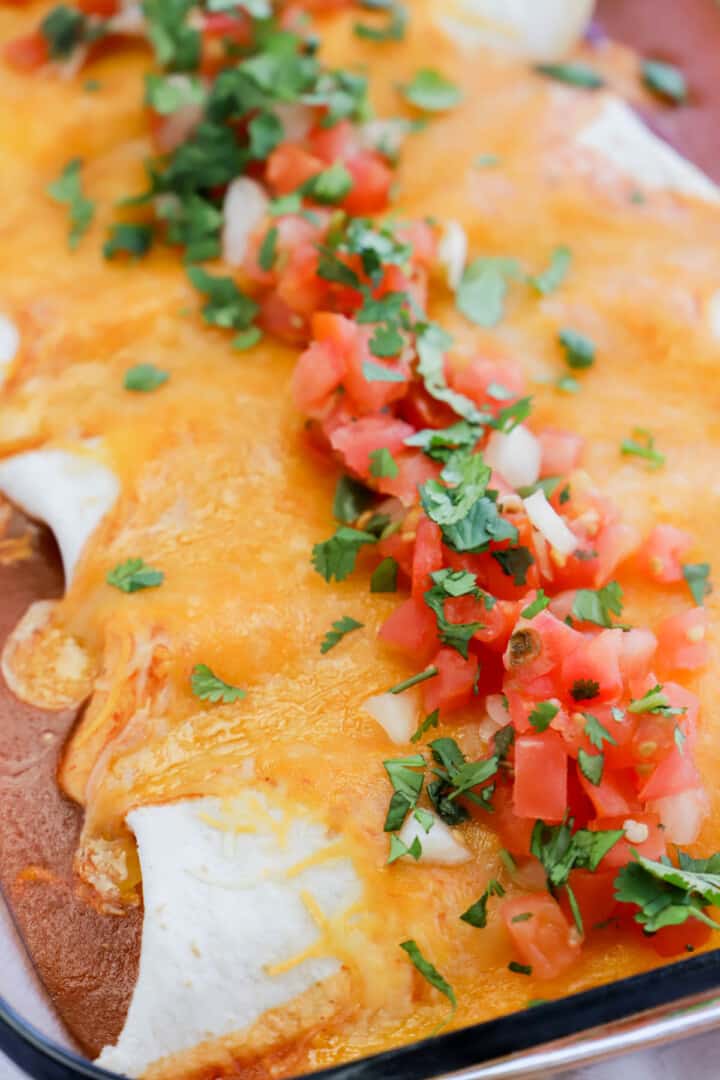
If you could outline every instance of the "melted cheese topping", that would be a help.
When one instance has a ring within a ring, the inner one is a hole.
[[[325,1011],[293,1067],[319,1067],[430,1034],[446,1013],[445,1002],[411,971],[397,944],[411,935],[456,990],[459,1026],[649,967],[657,960],[639,944],[598,937],[586,947],[571,976],[545,984],[507,972],[508,943],[492,912],[482,934],[457,919],[500,869],[497,837],[474,822],[460,831],[471,858],[456,866],[386,865],[387,843],[382,827],[390,790],[380,762],[397,750],[362,704],[412,672],[377,644],[374,633],[395,606],[395,598],[370,593],[364,568],[340,586],[327,586],[310,565],[310,550],[332,529],[330,506],[336,476],[320,471],[302,439],[302,422],[290,404],[289,381],[296,353],[268,340],[248,353],[234,353],[227,338],[201,325],[196,298],[173,252],[160,248],[140,263],[104,263],[99,244],[116,199],[143,186],[142,160],[151,150],[138,99],[144,57],[124,53],[95,65],[102,91],[86,95],[79,84],[5,74],[0,133],[0,165],[6,188],[1,264],[5,311],[23,327],[27,348],[1,403],[0,453],[7,456],[39,446],[59,448],[100,434],[121,494],[93,535],[55,619],[95,660],[101,673],[93,699],[69,747],[60,779],[87,811],[77,866],[112,909],[136,898],[137,866],[126,816],[140,828],[144,805],[201,797],[234,798],[252,760],[257,778],[350,844],[366,910],[376,915],[354,957],[365,974],[357,1010]],[[720,215],[712,205],[664,191],[648,191],[642,204],[632,198],[637,182],[577,140],[601,113],[605,100],[530,76],[522,63],[491,54],[467,55],[416,4],[409,40],[380,50],[353,37],[344,17],[327,26],[325,51],[332,61],[370,64],[379,115],[397,110],[396,86],[428,63],[452,73],[464,89],[464,104],[407,140],[398,172],[400,214],[455,219],[465,230],[471,254],[517,256],[529,272],[541,271],[558,243],[573,249],[573,272],[560,292],[541,299],[521,286],[511,288],[505,321],[490,336],[460,318],[448,292],[436,298],[433,313],[456,337],[458,364],[479,352],[521,359],[536,396],[533,424],[576,429],[589,439],[586,466],[638,528],[666,520],[706,538],[718,535],[720,455],[716,374],[720,353],[706,316],[720,281]],[[65,215],[43,195],[71,153],[85,158],[84,184],[98,203],[97,220],[74,256],[67,255]],[[694,685],[706,708],[697,754],[714,798],[702,845],[720,847],[720,803],[714,710],[719,690],[715,663]],[[593,337],[599,356],[578,397],[559,395],[548,382],[563,371],[556,331],[569,324]],[[684,598],[652,587],[624,573],[627,619],[652,624],[685,604]],[[126,596],[104,584],[108,568],[139,555],[166,574],[162,588]],[[209,707],[191,696],[189,674],[200,661],[249,693],[243,702]],[[651,427],[668,463],[654,474],[619,458],[619,443],[640,420]],[[149,361],[171,372],[170,382],[152,394],[130,395],[121,388],[125,369]],[[318,647],[331,622],[350,612],[366,626],[325,657]],[[621,91],[626,86],[630,54],[610,47],[594,60]],[[448,730],[473,755],[485,746],[475,724],[459,715]],[[18,33],[36,14],[0,11],[0,34]],[[311,962],[303,948],[279,959],[278,978]],[[478,154],[497,155],[498,167],[477,168]],[[717,616],[718,592],[708,606]]]

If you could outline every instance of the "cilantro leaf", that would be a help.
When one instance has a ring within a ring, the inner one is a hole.
[[[206,91],[200,79],[195,77],[174,75],[170,76],[161,75],[156,73],[148,73],[145,77],[145,104],[161,115],[168,116],[185,107],[203,105],[206,97]]]
[[[187,24],[185,19],[194,5],[194,0],[143,0],[142,7],[147,32],[154,50],[158,66],[177,71],[195,70],[199,65],[201,54],[201,33]]]
[[[588,337],[570,328],[565,328],[558,333],[559,340],[565,351],[565,357],[567,365],[574,369],[585,369],[591,367],[594,363],[596,355],[595,345]]]
[[[273,225],[266,233],[261,244],[258,254],[258,262],[260,267],[263,271],[268,272],[274,268],[277,258],[277,244],[279,233],[278,227]]]
[[[389,693],[396,695],[405,691],[429,679],[437,676],[439,672],[437,666],[431,666],[422,671],[395,685],[388,690]]]
[[[400,948],[404,950],[416,969],[428,983],[444,995],[451,1002],[452,1010],[449,1019],[455,1014],[457,1007],[457,1002],[454,990],[434,966],[434,965],[424,958],[415,940],[408,940],[400,944]]]
[[[476,259],[465,268],[456,297],[457,308],[474,324],[487,328],[492,328],[500,322],[504,313],[504,303],[510,279],[521,277],[517,260],[501,257],[481,257]]]
[[[358,481],[344,474],[338,481],[333,502],[333,515],[335,519],[345,524],[350,524],[357,520],[359,516],[371,506],[375,499],[375,494]]]
[[[391,865],[401,858],[406,856],[410,856],[417,861],[422,854],[422,845],[419,837],[415,836],[412,842],[409,846],[404,843],[397,834],[391,833],[390,840],[389,854],[385,865]]]
[[[712,586],[709,580],[711,569],[710,564],[706,563],[699,563],[693,564],[683,564],[683,577],[689,588],[694,600],[697,605],[702,605],[706,596],[712,592]]]
[[[372,361],[365,360],[362,364],[362,373],[366,381],[373,382],[401,383],[406,381],[406,375],[400,371]]]
[[[550,598],[545,593],[542,588],[537,591],[536,599],[521,611],[521,617],[530,620],[547,608],[550,602]]]
[[[591,744],[598,750],[602,750],[605,742],[610,744],[617,747],[617,740],[613,737],[599,720],[593,715],[589,713],[582,713],[585,720],[584,733],[588,738]]]
[[[602,780],[604,769],[604,753],[590,754],[583,749],[578,750],[578,765],[583,776],[594,786],[599,786]]]
[[[364,0],[363,7],[371,11],[383,12],[387,17],[383,25],[370,25],[356,22],[353,27],[353,31],[356,36],[366,40],[377,42],[386,42],[399,41],[404,38],[409,15],[404,5],[395,0]]]
[[[215,675],[209,666],[205,664],[196,664],[193,668],[190,681],[193,694],[200,699],[208,702],[230,704],[245,698],[246,694],[245,690],[227,683]]]
[[[650,469],[658,469],[665,464],[665,456],[655,448],[655,440],[651,433],[645,429],[637,428],[632,431],[633,438],[623,439],[620,447],[622,455],[637,457],[647,461]]]
[[[557,825],[548,825],[541,821],[537,821],[533,830],[531,844],[531,852],[541,863],[545,870],[549,887],[552,889],[566,885],[571,872],[575,869],[587,869],[594,872],[607,852],[625,836],[623,829],[594,831],[583,829],[572,832],[572,821]]]
[[[395,593],[397,590],[397,585],[399,566],[396,560],[389,556],[381,561],[375,569],[371,577],[370,589],[371,593]]]
[[[455,524],[467,517],[474,504],[485,494],[492,470],[484,461],[481,454],[475,454],[458,461],[458,483],[452,488],[434,480],[427,481],[420,489],[421,501],[426,514],[437,524],[442,526]]]
[[[359,550],[364,545],[376,543],[378,539],[373,534],[345,526],[341,526],[330,539],[313,547],[312,562],[315,568],[327,582],[344,580],[354,571]]]
[[[153,239],[153,231],[151,226],[146,224],[126,223],[117,223],[112,226],[110,235],[103,247],[103,254],[106,259],[111,259],[118,253],[126,253],[136,257],[140,257],[146,254],[151,248]]]
[[[545,63],[536,65],[535,69],[538,73],[573,86],[586,89],[598,89],[605,85],[605,79],[589,65],[579,61],[573,61],[564,63]]]
[[[393,794],[388,809],[384,825],[384,832],[394,832],[400,829],[408,813],[415,807],[422,792],[425,774],[417,769],[424,770],[426,762],[422,755],[416,754],[404,758],[385,760],[383,764],[393,789]]]
[[[82,161],[77,157],[68,162],[58,178],[48,186],[47,190],[49,195],[57,201],[68,205],[71,225],[68,242],[71,250],[75,250],[81,238],[91,224],[95,210],[95,203],[83,195],[81,175]]]
[[[160,585],[164,580],[164,573],[154,569],[146,564],[142,558],[130,558],[123,562],[118,564],[106,574],[106,583],[126,593],[131,593]]]
[[[487,912],[488,902],[491,896],[503,897],[505,894],[505,888],[495,879],[491,879],[488,883],[486,890],[479,899],[460,915],[459,919],[476,928],[485,928],[487,925]]]
[[[332,630],[327,632],[321,645],[320,652],[324,655],[337,645],[343,638],[346,635],[354,630],[362,628],[364,624],[361,623],[351,617],[344,616],[339,620],[335,621],[332,625]]]
[[[646,87],[661,97],[675,104],[682,104],[686,102],[688,97],[688,88],[686,79],[682,71],[674,65],[668,63],[650,59],[642,61],[642,78]]]
[[[459,450],[473,451],[478,442],[482,430],[480,426],[461,419],[456,423],[444,429],[427,428],[419,431],[405,439],[405,445],[421,448],[426,455],[435,460],[447,463],[454,453]]]
[[[258,312],[258,305],[240,290],[233,279],[229,277],[214,277],[198,266],[189,266],[186,271],[193,285],[208,298],[202,310],[206,323],[223,328],[231,328],[242,330],[249,328]]]
[[[419,360],[416,371],[422,379],[426,390],[434,398],[446,404],[467,421],[474,424],[480,421],[481,415],[476,405],[468,398],[450,388],[447,384],[444,365],[445,355],[452,345],[452,338],[436,323],[427,323],[415,327],[417,349]]]
[[[684,707],[673,708],[661,684],[655,684],[642,698],[633,700],[626,711],[634,715],[646,713],[669,717],[683,715],[688,710]]]
[[[613,627],[612,615],[621,616],[623,608],[622,600],[623,594],[622,587],[614,581],[599,590],[583,589],[577,590],[572,608],[572,616],[582,622],[590,622],[603,627]]]
[[[353,186],[353,178],[345,166],[340,161],[317,174],[305,182],[300,189],[302,193],[314,201],[324,205],[336,204],[344,199],[349,193]]]
[[[463,96],[459,87],[433,68],[423,68],[417,72],[409,84],[400,87],[401,93],[409,103],[426,112],[442,112],[450,110],[460,103]]]
[[[529,277],[528,282],[542,295],[548,295],[555,291],[565,280],[569,272],[572,262],[572,252],[566,246],[560,246],[553,250],[549,267],[540,274]]]
[[[439,709],[435,709],[422,721],[412,736],[410,740],[413,744],[419,742],[424,735],[429,731],[431,727],[437,727],[439,722]]]
[[[369,470],[371,475],[376,478],[388,478],[395,479],[399,474],[399,469],[397,464],[390,451],[386,448],[380,448],[371,452],[369,456]]]
[[[60,4],[52,9],[45,15],[40,24],[40,32],[47,43],[50,58],[54,60],[62,60],[70,56],[78,46],[82,44],[85,39],[87,28],[87,19],[83,13],[73,8]]]
[[[528,717],[529,722],[536,731],[541,733],[547,730],[559,711],[559,706],[551,701],[544,701],[537,704]]]
[[[156,389],[168,381],[170,377],[170,373],[157,367],[150,363],[142,363],[134,366],[126,370],[123,383],[124,389],[135,392],[149,392]]]
[[[526,585],[528,569],[534,564],[535,560],[529,549],[522,546],[491,552],[492,556],[499,564],[504,574],[511,577],[516,586]]]
[[[717,929],[719,925],[707,915],[703,908],[720,904],[720,854],[707,859],[696,860],[682,852],[678,852],[679,867],[674,867],[667,858],[657,862],[635,854],[636,861],[629,863],[620,870],[615,880],[615,898],[621,902],[636,904],[641,909],[634,917],[649,935],[666,926],[680,925],[690,918],[695,918]]]

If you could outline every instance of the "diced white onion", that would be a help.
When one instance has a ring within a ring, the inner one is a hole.
[[[488,716],[493,722],[498,730],[508,724],[510,720],[510,716],[508,708],[505,701],[504,695],[500,694],[488,695],[486,702],[486,709]]]
[[[437,256],[438,262],[445,272],[447,283],[450,289],[455,292],[458,288],[461,282],[467,258],[468,248],[468,240],[465,230],[461,224],[454,220],[449,220],[446,225],[437,250]]]
[[[711,297],[707,305],[707,315],[710,331],[713,336],[716,340],[720,341],[720,290],[717,290]]]
[[[371,697],[363,704],[363,709],[371,715],[381,726],[393,742],[397,744],[406,744],[417,727],[418,701],[414,694],[406,692],[396,695],[385,693]]]
[[[241,265],[246,255],[250,238],[265,216],[268,203],[268,197],[263,187],[252,179],[241,177],[232,181],[227,190],[223,206],[223,218],[222,247],[223,257],[230,266],[236,267]]]
[[[544,492],[541,488],[524,500],[525,509],[532,524],[547,541],[553,549],[563,556],[568,556],[579,547],[579,541],[562,518],[549,503]]]
[[[623,827],[627,840],[633,844],[641,844],[647,841],[649,837],[649,826],[645,823],[639,822],[629,818],[623,822]]]
[[[284,141],[300,142],[307,136],[314,123],[314,110],[311,106],[298,103],[281,103],[274,106],[272,111],[282,124],[284,133]]]
[[[488,46],[506,52],[538,60],[555,60],[565,56],[580,38],[591,18],[595,0],[454,0],[453,4],[447,3],[434,5],[436,21],[457,46],[466,51]]]
[[[494,432],[490,438],[484,455],[486,463],[495,470],[514,488],[518,488],[535,484],[539,478],[541,459],[541,446],[536,437],[524,425],[517,425],[510,433]]]
[[[428,830],[412,813],[408,815],[399,833],[399,839],[409,848],[417,838],[422,848],[422,852],[417,861],[423,863],[432,863],[442,865],[459,865],[469,860],[470,852],[456,837],[449,827],[433,811],[424,811],[423,818],[427,813],[434,819]]]
[[[708,799],[703,789],[691,789],[680,793],[657,799],[649,804],[649,808],[659,815],[661,824],[665,830],[665,838],[668,842],[683,846],[694,842],[697,838],[703,821],[708,811]]]

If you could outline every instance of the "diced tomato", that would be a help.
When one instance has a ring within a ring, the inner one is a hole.
[[[548,894],[526,894],[506,899],[502,905],[503,919],[521,962],[531,967],[534,977],[545,980],[553,979],[574,965],[579,958],[581,946],[576,930],[570,926],[557,902]],[[530,914],[530,918],[518,918]]]
[[[382,449],[387,449],[393,457],[403,450],[405,439],[413,433],[413,429],[407,424],[388,415],[381,414],[367,416],[336,429],[331,436],[331,445],[342,457],[347,467],[365,480],[371,479],[371,454]]]
[[[523,735],[515,740],[515,762],[514,811],[520,817],[542,819],[548,822],[561,821],[567,809],[567,754],[562,742],[553,732],[547,732],[543,734]]]
[[[638,556],[641,568],[652,580],[661,583],[671,583],[681,581],[683,576],[682,561],[692,547],[694,540],[690,533],[671,525],[658,525],[653,528]]]
[[[398,470],[398,475],[394,477],[384,477],[377,480],[375,485],[378,490],[385,494],[397,497],[407,506],[414,506],[418,501],[418,488],[427,481],[438,477],[441,467],[438,463],[434,462],[421,451],[406,451],[397,455],[395,460]]]
[[[424,601],[410,597],[396,608],[383,625],[379,633],[380,639],[422,664],[426,663],[438,647],[437,627],[435,617]]]
[[[407,364],[403,361],[388,362],[371,356],[369,345],[371,331],[365,327],[355,326],[355,338],[353,344],[347,355],[347,369],[344,386],[359,415],[371,412],[380,412],[384,407],[405,395],[409,376]],[[376,378],[375,373],[380,370],[387,371],[390,378]]]
[[[472,816],[481,820],[496,833],[502,845],[514,855],[527,856],[530,852],[531,837],[535,823],[532,819],[518,817],[514,811],[512,789],[509,785],[500,782],[492,799],[493,813],[489,815],[473,803],[468,803],[468,808]]]
[[[671,957],[695,951],[707,943],[710,939],[713,931],[708,925],[694,918],[689,918],[686,922],[678,926],[664,927],[649,937],[650,942],[657,953],[663,957]]]
[[[635,527],[623,522],[611,522],[601,530],[595,541],[595,550],[597,554],[593,564],[592,587],[597,588],[605,586],[611,579],[617,567],[628,558],[636,552],[640,542],[640,533]]]
[[[441,531],[438,525],[433,522],[423,514],[418,523],[414,551],[412,575],[412,595],[421,600],[426,591],[432,587],[432,582],[429,575],[442,568],[443,556]]]
[[[482,601],[482,611],[477,620],[483,623],[482,628],[476,631],[473,639],[488,645],[494,650],[504,652],[511,634],[519,618],[520,610],[523,605],[522,601],[497,600],[489,611]]]
[[[11,67],[19,71],[32,71],[48,63],[50,58],[47,41],[40,31],[35,31],[11,40],[4,45],[3,52],[4,61]]]
[[[270,153],[266,167],[266,180],[275,195],[285,195],[293,192],[310,179],[324,170],[325,164],[322,160],[295,143],[283,143]]]
[[[642,628],[633,628],[622,635],[619,657],[620,668],[623,678],[628,685],[637,684],[647,677],[657,649],[657,638],[650,630]]]
[[[292,389],[296,405],[300,412],[310,417],[320,417],[326,411],[334,393],[340,385],[345,374],[345,365],[343,357],[330,342],[316,341],[300,355],[292,375]]]
[[[541,477],[564,476],[571,472],[578,467],[584,450],[585,440],[580,436],[574,433],[551,428],[546,428],[537,435],[541,448]]]
[[[311,131],[308,137],[308,143],[311,153],[328,165],[344,161],[356,147],[356,140],[352,123],[347,119],[328,127],[318,126]]]
[[[379,213],[386,209],[389,204],[389,195],[393,180],[393,173],[391,169],[375,151],[363,151],[344,163],[352,178],[353,187],[341,204],[346,212],[352,215],[365,215]]]
[[[438,675],[423,684],[423,694],[424,706],[427,714],[438,708],[443,716],[458,710],[471,702],[478,671],[478,661],[472,654],[466,661],[455,649],[441,648],[432,660],[432,664],[438,668]]]
[[[680,793],[689,789],[700,787],[702,782],[688,749],[674,746],[666,758],[659,763],[639,793],[640,800],[649,801]]]
[[[290,307],[275,291],[261,298],[259,302],[260,310],[257,321],[261,328],[268,334],[286,343],[298,346],[306,344],[309,336],[309,323],[307,318]]]
[[[517,683],[524,686],[531,681],[556,670],[564,659],[572,655],[585,644],[585,636],[557,619],[546,609],[530,620],[520,620],[511,638],[505,656],[505,665]]]
[[[584,930],[586,935],[599,925],[609,919],[615,909],[616,903],[614,896],[616,871],[600,869],[594,872],[583,870],[573,870],[569,877],[569,883],[580,911]],[[566,889],[561,889],[559,897],[560,908],[570,924],[574,918]]]
[[[76,6],[84,13],[98,16],[108,18],[117,13],[121,8],[120,0],[77,0]]]
[[[623,631],[618,629],[602,630],[597,636],[587,640],[570,655],[563,660],[561,672],[562,693],[580,709],[590,708],[596,703],[618,701],[622,694],[623,686],[619,658]]]
[[[459,369],[450,368],[447,374],[451,386],[477,404],[495,413],[522,397],[525,386],[522,370],[518,364],[509,359],[501,362],[479,357],[471,362],[469,366]],[[488,388],[492,389],[494,385],[502,387],[510,395],[501,400],[488,394]]]
[[[398,415],[418,429],[430,428],[441,428],[449,426],[453,423],[455,418],[449,406],[437,401],[429,395],[426,389],[419,382],[413,382],[410,386],[406,395],[398,404],[397,409]]]
[[[658,655],[664,666],[669,669],[696,670],[707,665],[709,658],[709,650],[706,638],[708,623],[707,611],[702,607],[697,607],[665,619],[658,628]]]
[[[631,816],[631,805],[634,801],[632,781],[622,773],[604,774],[598,786],[592,783],[578,770],[578,778],[582,787],[593,804],[597,815],[601,817]]]
[[[414,546],[414,540],[398,532],[378,542],[377,549],[378,555],[382,558],[391,557],[395,560],[406,577],[410,580],[412,573]]]
[[[641,828],[647,828],[648,838],[641,841],[631,840],[626,837],[621,837],[600,862],[600,870],[617,869],[632,860],[632,851],[636,851],[639,855],[656,861],[666,853],[666,842],[664,832],[660,825],[659,815],[636,812],[628,816],[622,815],[598,818],[590,822],[588,827],[591,831],[624,830],[627,822],[632,822]]]

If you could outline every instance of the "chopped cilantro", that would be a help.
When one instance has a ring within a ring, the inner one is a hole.
[[[227,683],[215,675],[209,666],[205,664],[196,664],[193,668],[191,675],[191,686],[193,694],[201,700],[217,703],[231,704],[245,698],[246,694],[245,690]]]
[[[273,111],[261,110],[250,121],[248,125],[249,143],[249,155],[252,160],[259,161],[265,161],[276,147],[284,140],[284,129],[282,123]]]
[[[408,940],[400,944],[400,948],[404,950],[416,969],[428,983],[444,995],[450,1002],[452,1009],[448,1020],[454,1016],[457,1006],[456,996],[452,987],[432,964],[424,958],[415,940]]]
[[[541,295],[548,295],[555,291],[565,280],[569,272],[572,261],[572,254],[569,248],[561,246],[553,250],[549,267],[540,274],[529,277],[529,282]]]
[[[203,105],[206,97],[206,91],[200,79],[195,77],[174,75],[170,76],[161,75],[156,73],[150,73],[145,76],[145,104],[152,108],[154,112],[166,117],[185,107]]]
[[[364,624],[361,623],[351,617],[344,616],[339,620],[332,623],[332,630],[327,632],[321,645],[320,652],[324,655],[337,645],[346,635],[354,630],[362,628]]]
[[[444,362],[445,355],[452,345],[452,338],[438,325],[433,322],[416,327],[416,342],[419,359],[417,371],[423,381],[426,390],[432,397],[450,406],[456,414],[472,424],[477,423],[481,418],[478,408],[470,399],[450,388],[446,382]]]
[[[338,481],[333,502],[333,515],[335,519],[345,524],[350,524],[356,521],[360,515],[370,507],[375,499],[375,494],[358,481],[344,474]]]
[[[481,435],[481,426],[461,420],[445,429],[437,429],[429,428],[421,430],[408,437],[405,441],[405,445],[421,448],[426,455],[435,460],[447,463],[454,453],[459,450],[473,451]]]
[[[594,831],[583,829],[572,832],[573,820],[557,825],[549,825],[537,820],[532,833],[531,852],[544,867],[549,887],[553,889],[566,885],[573,869],[587,869],[594,872],[607,852],[625,836],[623,829]]]
[[[688,90],[686,78],[681,70],[674,65],[656,60],[648,59],[642,62],[642,79],[647,88],[663,98],[675,104],[684,104],[688,98]]]
[[[511,961],[508,965],[508,970],[515,973],[527,976],[532,975],[532,967],[529,965],[525,965],[515,961]]]
[[[683,715],[688,710],[684,707],[680,708],[673,708],[661,684],[655,684],[642,698],[633,700],[626,710],[633,715],[648,713],[668,717]]]
[[[445,615],[444,606],[448,599],[463,596],[472,596],[480,599],[483,595],[477,586],[475,575],[464,571],[442,570],[432,574],[433,587],[423,594],[425,602],[435,615],[440,639],[442,643],[456,650],[467,660],[469,642],[474,635],[484,624],[478,621],[467,623],[456,623],[448,621]],[[492,605],[495,599],[486,594]]]
[[[565,351],[565,358],[568,366],[574,369],[586,369],[593,365],[596,355],[595,345],[588,337],[570,328],[565,328],[559,332],[559,340]]]
[[[550,600],[542,588],[537,591],[536,599],[530,604],[521,610],[521,617],[529,620],[533,618],[548,607]]]
[[[315,568],[327,582],[344,580],[354,571],[360,547],[374,543],[378,540],[372,533],[345,526],[341,526],[330,539],[313,547],[312,562]]]
[[[84,196],[82,189],[81,171],[82,165],[81,159],[75,157],[67,164],[58,178],[50,184],[47,190],[49,195],[57,201],[68,205],[71,225],[68,242],[71,250],[75,250],[82,236],[86,232],[92,221],[95,209],[95,204]]]
[[[605,85],[605,79],[589,65],[578,60],[564,63],[545,63],[536,65],[535,70],[540,74],[573,86],[586,89],[598,89]]]
[[[421,722],[417,729],[411,737],[411,743],[418,743],[426,733],[432,728],[437,728],[439,721],[439,709],[435,709]]]
[[[547,730],[559,712],[559,706],[550,700],[538,703],[529,715],[528,719],[531,725],[537,732],[541,733]]]
[[[136,257],[140,257],[146,254],[151,248],[153,239],[153,231],[151,226],[146,224],[124,223],[117,223],[112,226],[110,235],[103,247],[103,254],[106,259],[111,259],[119,252],[126,253]]]
[[[394,42],[403,40],[408,22],[408,14],[404,5],[395,0],[363,0],[362,6],[370,11],[381,12],[387,16],[384,24],[371,25],[357,22],[354,24],[353,31],[356,36],[366,40],[377,42]]]
[[[712,586],[709,580],[709,576],[711,571],[710,564],[706,563],[701,563],[691,564],[683,564],[682,570],[684,579],[688,586],[694,600],[697,605],[702,605],[705,599],[712,591]]]
[[[599,683],[591,679],[576,679],[571,688],[571,695],[575,701],[590,700],[598,695],[600,688]]]
[[[388,325],[380,325],[375,328],[369,344],[371,352],[379,358],[389,358],[396,357],[402,351],[404,344],[404,339],[397,327]]]
[[[187,25],[186,19],[194,4],[194,0],[143,0],[142,7],[147,32],[154,50],[158,67],[176,71],[187,71],[197,69],[200,63],[202,38],[199,31]]]
[[[486,890],[479,899],[468,908],[464,913],[459,916],[461,920],[476,928],[485,928],[487,925],[487,910],[488,902],[491,896],[503,897],[505,894],[505,888],[495,879],[489,879]]]
[[[390,687],[388,692],[395,695],[403,692],[429,679],[437,676],[439,672],[437,666],[432,666],[392,687]]]
[[[500,159],[497,155],[490,153],[479,154],[474,160],[473,163],[477,168],[485,168],[494,167],[500,164]]]
[[[258,255],[258,262],[262,270],[266,272],[273,270],[277,259],[277,244],[279,232],[277,226],[272,226],[266,233],[261,244]]]
[[[492,556],[500,566],[505,575],[512,577],[513,583],[517,586],[525,585],[527,581],[527,571],[534,564],[535,560],[529,549],[523,546],[511,547],[504,550],[491,552]]]
[[[624,439],[621,444],[621,454],[627,456],[634,456],[646,460],[651,469],[658,469],[665,464],[665,456],[655,448],[655,440],[651,433],[645,429],[635,428],[630,439]]]
[[[582,749],[578,750],[578,765],[583,776],[592,784],[597,787],[601,782],[604,770],[604,753],[591,754]]]
[[[622,600],[623,592],[621,587],[617,582],[613,581],[599,590],[583,589],[577,590],[572,608],[572,616],[582,622],[590,622],[600,626],[609,628],[613,626],[612,615],[621,616],[623,608]]]
[[[321,204],[335,204],[343,200],[349,193],[353,185],[352,176],[340,161],[310,179],[303,184],[301,189],[302,193],[314,201]]]
[[[597,750],[602,750],[605,743],[609,743],[610,745],[617,746],[617,740],[613,737],[599,720],[593,715],[589,713],[582,713],[585,720],[584,733],[592,744]]]
[[[170,373],[150,363],[141,363],[126,370],[124,377],[123,385],[126,390],[136,392],[148,392],[156,389],[168,381]]]
[[[492,328],[500,322],[504,313],[504,307],[509,281],[520,277],[519,265],[515,259],[500,257],[480,257],[471,262],[465,269],[457,292],[456,301],[458,309],[474,324],[487,328]]]
[[[386,448],[380,448],[371,452],[369,456],[369,467],[370,475],[376,478],[389,478],[393,479],[397,477],[399,473],[398,466],[390,451]]]
[[[461,102],[463,96],[459,87],[434,69],[425,68],[418,71],[409,84],[403,85],[400,89],[404,97],[409,103],[426,112],[442,112],[450,110]]]
[[[239,330],[249,329],[258,311],[258,305],[240,290],[233,279],[229,277],[214,277],[198,266],[188,266],[187,272],[192,284],[208,298],[202,310],[206,323],[223,328],[233,328]]]
[[[402,758],[386,760],[383,764],[393,789],[393,794],[388,809],[384,825],[384,832],[394,832],[401,828],[408,813],[415,808],[422,792],[424,781],[424,773],[416,770],[424,770],[426,763],[423,755],[417,754]]]
[[[556,389],[560,392],[574,394],[580,392],[580,383],[573,376],[565,375],[558,378],[555,384]]]
[[[49,11],[42,20],[40,24],[40,31],[47,44],[50,58],[54,60],[66,59],[85,39],[87,28],[87,19],[83,13],[73,8],[60,4]]]
[[[232,343],[233,348],[239,351],[245,351],[255,346],[262,340],[263,334],[261,329],[257,326],[251,326],[246,329],[241,331],[233,338]]]
[[[393,593],[397,591],[397,584],[399,567],[397,561],[393,558],[389,556],[380,562],[373,572],[370,584],[370,591],[373,593]]]
[[[716,854],[708,859],[694,859],[682,852],[678,852],[679,867],[674,867],[666,857],[657,862],[634,854],[637,861],[629,863],[620,870],[615,880],[615,898],[621,902],[637,905],[641,910],[634,917],[647,933],[654,933],[666,926],[682,925],[689,918],[695,918],[718,930],[720,926],[704,912],[706,907],[720,905],[720,855]]]
[[[123,562],[118,564],[106,574],[106,583],[126,593],[132,593],[145,589],[159,586],[164,581],[164,573],[154,569],[146,564],[142,558],[130,558]]]
[[[385,865],[391,865],[401,858],[408,856],[411,857],[417,861],[422,855],[422,845],[419,837],[415,836],[412,842],[408,847],[394,832],[389,837],[390,842],[388,858]]]
[[[366,360],[362,365],[362,373],[367,382],[380,382],[397,383],[406,381],[406,375],[399,370],[382,365],[375,362]]]

